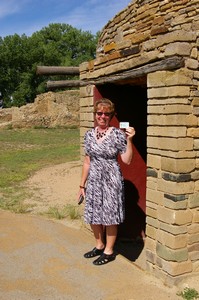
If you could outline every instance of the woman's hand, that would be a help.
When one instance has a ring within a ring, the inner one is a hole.
[[[85,188],[81,187],[80,188],[80,189],[77,195],[77,200],[79,201],[80,196],[83,195],[85,198]]]
[[[127,143],[126,152],[121,154],[121,158],[124,163],[128,165],[130,164],[133,156],[132,137],[133,138],[135,134],[135,129],[132,127],[128,127],[125,132],[127,136]]]
[[[128,127],[126,130],[126,134],[128,139],[132,139],[133,138],[135,134],[135,130],[134,127]]]

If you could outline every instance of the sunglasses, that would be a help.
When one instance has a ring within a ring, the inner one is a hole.
[[[109,112],[97,112],[95,113],[99,116],[102,116],[104,113],[104,116],[108,117],[113,113]]]

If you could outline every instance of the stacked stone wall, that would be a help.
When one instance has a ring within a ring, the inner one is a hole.
[[[184,58],[184,64],[182,68],[170,71],[165,70],[147,73],[148,116],[147,121],[147,199],[146,240],[145,244],[147,264],[148,269],[164,279],[168,284],[176,283],[184,277],[193,274],[199,274],[199,133],[198,125],[199,121],[199,35],[199,0],[181,0],[177,1],[165,0],[159,1],[155,0],[151,1],[137,0],[130,3],[127,8],[119,13],[104,27],[100,37],[95,60],[84,63],[80,66],[80,76],[82,80],[90,80],[121,73],[127,70],[132,70],[156,61],[160,61],[166,58],[176,56]],[[80,89],[80,117],[81,141],[86,130],[93,126],[93,86],[88,86]]]
[[[148,105],[147,156],[147,206],[146,255],[149,269],[154,271],[158,276],[162,275],[167,283],[180,280],[186,273],[199,272],[199,255],[196,249],[199,249],[199,197],[198,182],[199,178],[198,159],[198,147],[196,146],[199,135],[196,133],[198,130],[198,114],[195,109],[195,101],[197,97],[197,85],[194,84],[194,71],[187,68],[178,70],[174,72],[163,71],[153,73],[148,75],[147,85],[148,89]]]
[[[19,108],[15,107],[4,109],[0,109],[0,128],[6,128],[10,127],[15,128],[42,127],[47,127],[51,128],[59,126],[79,127],[79,90],[71,90],[57,93],[50,92],[38,95],[33,103],[25,105]]]

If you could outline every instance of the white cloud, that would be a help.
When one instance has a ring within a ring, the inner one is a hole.
[[[121,1],[115,0],[54,0],[0,0],[0,23],[1,31],[0,35],[4,36],[16,33],[21,35],[22,34],[31,35],[33,32],[38,31],[52,23],[65,23],[84,31],[90,31],[94,34],[105,26],[108,22],[111,19],[120,11],[126,7],[131,1],[129,0],[123,0]]]
[[[24,5],[31,1],[32,0],[22,0],[18,1],[14,0],[2,0],[0,3],[0,18],[3,18],[9,15],[11,15],[17,13],[23,9]]]
[[[67,23],[77,28],[84,30],[88,30],[92,32],[92,33],[96,33],[97,31],[102,29],[108,22],[111,19],[120,11],[126,7],[130,2],[129,0],[124,0],[122,6],[118,1],[112,0],[107,1],[105,0],[89,0],[82,2],[82,4],[75,6],[67,13],[63,15],[59,17],[56,22],[62,22]]]

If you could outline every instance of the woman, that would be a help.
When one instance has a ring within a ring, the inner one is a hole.
[[[85,153],[85,157],[83,165],[80,185],[80,189],[78,196],[82,195],[86,197],[84,218],[86,223],[90,224],[92,230],[96,241],[96,245],[94,249],[84,254],[85,259],[99,256],[93,263],[96,265],[103,265],[115,259],[114,246],[117,235],[117,226],[124,221],[124,202],[123,179],[117,159],[118,154],[120,153],[122,161],[127,164],[130,164],[133,155],[132,144],[132,139],[136,132],[133,127],[127,128],[125,133],[120,128],[110,127],[110,122],[115,112],[114,105],[109,99],[103,98],[95,103],[94,109],[95,119],[97,123],[97,127],[86,132],[84,139]],[[106,236],[104,239],[104,232],[106,232]]]

